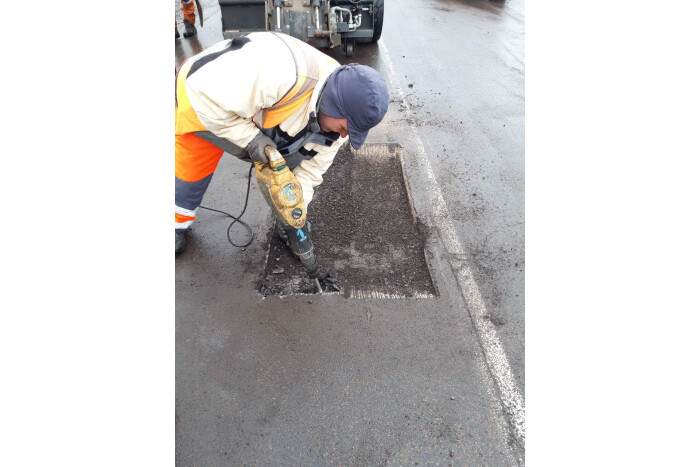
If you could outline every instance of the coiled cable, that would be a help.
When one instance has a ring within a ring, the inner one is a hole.
[[[233,219],[227,230],[228,241],[234,246],[240,248],[245,248],[253,242],[254,236],[252,228],[246,223],[240,219],[244,214],[247,208],[250,190],[252,173],[254,167],[252,163],[248,175],[248,183],[245,201],[243,209],[239,216],[234,216],[226,212],[200,205],[200,208],[224,214]],[[240,223],[242,225],[248,230],[250,237],[249,241],[243,245],[239,245],[233,242],[231,238],[231,229],[236,222]]]

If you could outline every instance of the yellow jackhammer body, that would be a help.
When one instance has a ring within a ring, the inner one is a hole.
[[[310,277],[315,280],[318,291],[323,292],[318,279],[319,273],[306,219],[307,215],[301,186],[281,154],[271,146],[266,146],[265,152],[270,164],[255,162],[256,181],[263,196],[272,209],[277,219],[285,230],[289,241],[289,246],[292,251],[300,260]]]

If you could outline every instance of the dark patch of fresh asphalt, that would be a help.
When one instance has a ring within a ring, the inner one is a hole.
[[[350,464],[513,465],[524,453],[513,441],[472,322],[439,241],[428,241],[429,263],[440,294],[436,299],[352,300],[339,296],[261,297],[257,289],[268,249],[267,235],[273,220],[253,181],[250,204],[244,219],[254,227],[255,239],[245,250],[230,245],[225,234],[231,220],[217,213],[200,210],[187,251],[176,259],[176,457],[178,465],[302,465]],[[524,358],[522,254],[522,115],[519,71],[509,73],[506,83],[492,78],[514,64],[500,63],[497,45],[517,56],[519,20],[499,2],[398,2],[388,7],[383,36],[407,98],[417,116],[426,123],[418,129],[463,243],[469,248],[480,289],[500,326],[498,331],[520,388],[524,387]],[[247,165],[225,154],[202,205],[238,214],[245,198]],[[176,40],[176,63],[221,39],[218,4],[204,0],[206,24],[195,38]],[[462,63],[449,50],[455,38],[440,40],[439,22],[469,22],[473,28],[450,30],[472,40],[455,45],[492,67],[468,66],[456,85],[446,86]],[[407,125],[397,102],[393,101],[384,126],[370,135],[369,143],[392,142],[401,144]],[[340,61],[366,63],[386,73],[377,46],[358,46],[352,60],[345,59],[338,50],[330,53]],[[488,93],[504,98],[498,110],[488,105]],[[233,240],[245,241],[246,231],[234,225]],[[490,42],[488,25],[505,39]],[[469,129],[457,131],[456,112]],[[517,128],[499,131],[503,119]],[[423,16],[406,13],[432,7]],[[411,187],[420,192],[420,182]]]
[[[311,203],[307,218],[312,227],[311,234],[318,267],[321,272],[321,284],[328,293],[340,293],[349,298],[376,298],[427,297],[436,295],[424,251],[427,234],[413,214],[404,183],[400,145],[366,144],[358,151],[352,151],[350,145],[343,145],[335,156],[333,170],[325,173],[323,183],[315,189],[314,198],[319,201]],[[261,290],[262,294],[289,295],[295,293],[315,293],[318,289],[307,276],[301,263],[276,235],[272,235]]]

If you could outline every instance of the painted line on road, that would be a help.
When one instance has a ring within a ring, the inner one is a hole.
[[[487,313],[485,304],[471,270],[466,260],[467,254],[460,240],[428,158],[417,128],[416,116],[405,97],[388,50],[383,41],[379,40],[378,44],[382,52],[380,57],[389,71],[390,84],[397,92],[405,110],[404,115],[408,118],[410,130],[411,148],[415,148],[418,169],[426,178],[428,186],[427,193],[430,204],[434,209],[430,216],[447,250],[452,256],[450,265],[457,281],[478,335],[480,343],[485,355],[486,363],[500,394],[500,400],[518,443],[525,448],[525,408],[524,399],[517,386],[501,342],[497,334],[495,326],[484,317]]]

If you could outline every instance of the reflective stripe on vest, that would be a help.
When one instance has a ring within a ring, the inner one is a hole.
[[[295,62],[297,76],[295,83],[285,96],[271,107],[262,109],[253,116],[253,121],[259,128],[266,129],[276,127],[306,104],[313,94],[314,88],[319,79],[319,65],[314,55],[314,51],[303,48],[288,36],[283,34],[272,33],[284,42],[291,52]]]

